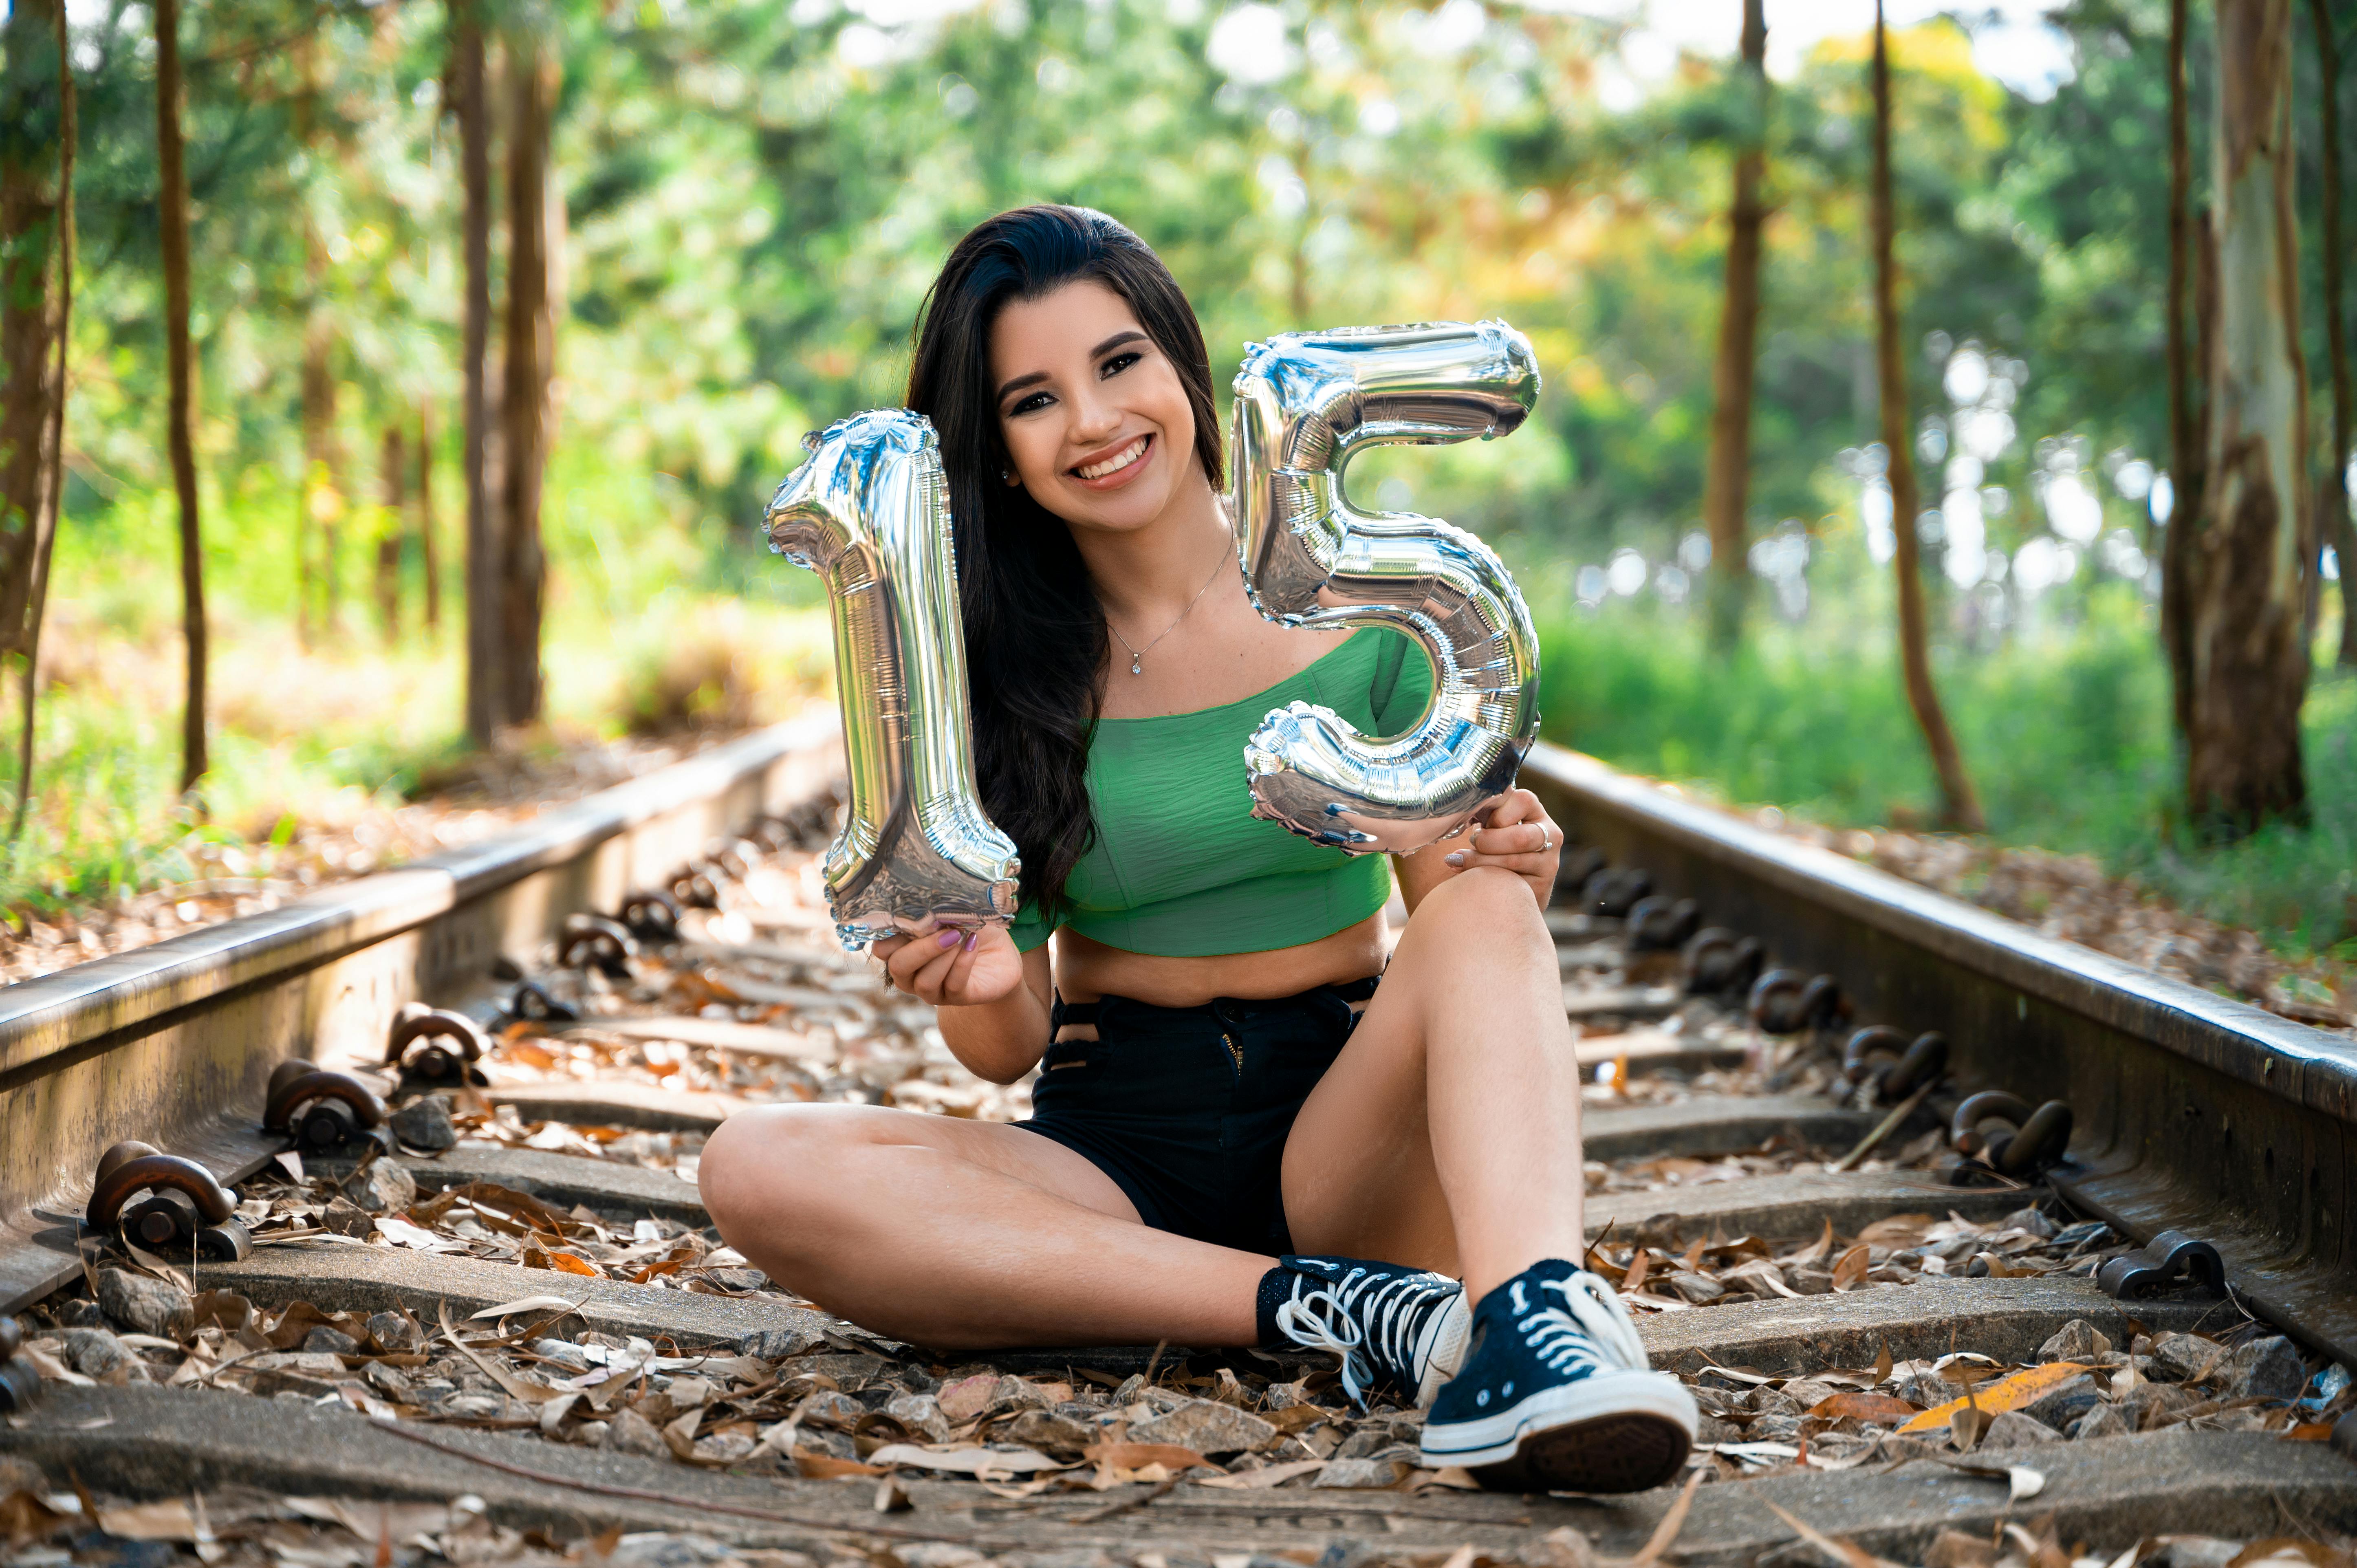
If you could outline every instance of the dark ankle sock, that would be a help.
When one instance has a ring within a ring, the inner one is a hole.
[[[1261,1348],[1278,1348],[1288,1345],[1292,1342],[1277,1325],[1276,1316],[1279,1306],[1291,1297],[1296,1276],[1295,1272],[1280,1266],[1270,1270],[1262,1278],[1257,1288],[1255,1310],[1258,1341]]]

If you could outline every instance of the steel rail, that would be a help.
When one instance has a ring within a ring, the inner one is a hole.
[[[768,727],[652,773],[544,811],[529,825],[440,855],[332,886],[275,910],[236,918],[0,989],[0,1312],[43,1294],[79,1270],[73,1237],[100,1151],[135,1137],[199,1161],[229,1182],[249,1174],[284,1144],[259,1128],[265,1083],[276,1063],[296,1054],[333,1066],[377,1061],[394,1012],[406,1002],[481,988],[497,956],[530,957],[572,912],[613,908],[628,892],[662,881],[718,836],[820,794],[841,770],[839,726],[831,711]]]
[[[2068,1162],[2048,1178],[2070,1201],[2141,1242],[2164,1229],[2188,1231],[2217,1246],[2242,1304],[2344,1362],[2357,1362],[2357,1043],[2148,972],[1739,819],[1556,746],[1538,746],[1521,774],[1573,839],[1651,873],[1658,891],[1697,899],[1708,922],[1759,935],[1779,964],[1834,973],[1866,1020],[1946,1032],[1960,1088],[2006,1088],[2031,1101],[2063,1099],[2078,1116]]]
[[[2163,1229],[2189,1230],[2218,1246],[2244,1302],[2310,1342],[2357,1361],[2357,1240],[2349,1223],[2357,1176],[2357,1044],[2140,970],[1738,819],[1556,746],[1540,746],[1522,774],[1574,836],[1652,875],[1660,890],[1697,897],[1713,921],[1760,934],[1781,963],[1834,972],[1867,1019],[1946,1031],[1960,1084],[2067,1100],[2079,1113],[2071,1160],[2051,1179],[2071,1200],[2140,1240]],[[237,1180],[275,1151],[257,1115],[269,1069],[287,1056],[371,1062],[400,1004],[479,988],[495,955],[529,955],[571,912],[614,907],[628,890],[662,878],[721,832],[817,793],[839,769],[839,732],[831,714],[779,725],[544,814],[528,829],[332,888],[298,902],[0,990],[0,1311],[47,1293],[78,1268],[71,1240],[98,1151],[124,1137],[145,1137]]]

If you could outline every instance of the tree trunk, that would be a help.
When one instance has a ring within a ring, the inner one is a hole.
[[[0,115],[13,129],[0,143],[0,652],[22,652],[30,639],[29,614],[39,568],[52,533],[59,472],[55,413],[61,403],[65,311],[61,266],[70,146],[67,140],[70,85],[58,68],[65,27],[61,0],[17,0],[5,24],[5,80],[0,80]]]
[[[1941,795],[1940,819],[1944,826],[1976,832],[1986,828],[1982,811],[1934,687],[1930,663],[1917,527],[1919,499],[1909,435],[1894,252],[1895,218],[1889,167],[1891,104],[1887,36],[1881,0],[1877,0],[1872,70],[1874,119],[1871,198],[1880,423],[1892,500],[1900,648],[1906,693],[1935,769]]]
[[[421,402],[417,423],[417,521],[425,583],[425,623],[429,633],[438,630],[441,620],[440,586],[436,531],[437,525],[434,507],[433,486],[434,465],[429,407]]]
[[[1710,615],[1712,645],[1723,652],[1738,642],[1750,579],[1745,556],[1749,435],[1760,296],[1766,103],[1764,0],[1745,0],[1741,77],[1752,98],[1754,138],[1735,161],[1722,319],[1713,381],[1714,406],[1703,509],[1711,548]]]
[[[317,532],[316,556],[305,575],[316,581],[317,626],[330,639],[339,632],[340,618],[340,521],[346,510],[336,432],[336,383],[333,371],[334,333],[326,301],[328,263],[325,243],[307,209],[302,221],[307,298],[300,383],[304,463],[304,517],[297,527]],[[316,160],[317,102],[318,91],[316,38],[307,32],[295,44],[301,86],[293,104],[296,139]],[[307,606],[297,624],[308,621],[311,607]]]
[[[403,432],[398,424],[388,424],[382,433],[380,463],[382,516],[375,553],[374,587],[380,623],[387,643],[398,640],[401,558],[407,521],[405,489],[405,456]]]
[[[464,449],[463,464],[466,496],[466,710],[468,733],[479,747],[494,746],[502,718],[505,687],[500,673],[500,612],[498,538],[489,480],[490,433],[487,409],[486,359],[490,308],[490,134],[485,84],[484,39],[477,0],[449,0],[452,99],[459,126],[464,193],[463,247],[466,276],[462,337]]]
[[[2170,673],[2175,726],[2180,738],[2190,731],[2191,656],[2185,594],[2190,547],[2199,529],[2205,491],[2206,427],[2194,389],[2207,390],[2207,330],[2201,361],[2193,360],[2187,339],[2188,290],[2196,261],[2192,253],[2197,235],[2190,209],[2190,160],[2186,61],[2189,0],[2171,0],[2167,69],[2169,73],[2169,170],[2167,380],[2171,451],[2172,510],[2161,547],[2162,582],[2159,629]],[[2208,323],[2207,289],[2197,290],[2195,318]]]
[[[2323,286],[2332,394],[2332,443],[2319,490],[2319,532],[2336,550],[2342,611],[2338,663],[2357,667],[2357,528],[2352,525],[2347,472],[2352,448],[2352,380],[2344,314],[2343,276],[2344,257],[2341,223],[2341,168],[2337,96],[2341,74],[2339,42],[2328,0],[2309,0],[2320,78],[2321,201]]]
[[[40,632],[62,490],[62,435],[74,253],[72,181],[77,141],[77,106],[63,5],[59,0],[16,0],[6,25],[1,117],[18,131],[9,154],[47,146],[26,160],[0,154],[0,362],[6,379],[0,390],[0,650],[22,655],[16,789],[9,838],[21,837],[32,793]]]
[[[2217,250],[2218,316],[2209,403],[2208,501],[2189,553],[2186,608],[2191,682],[2186,808],[2204,836],[2240,836],[2272,816],[2303,817],[2307,804],[2298,720],[2309,663],[2301,630],[2305,579],[2316,554],[2310,525],[2305,372],[2298,340],[2290,7],[2284,0],[2218,0],[2219,89],[2214,136],[2212,228]]]
[[[208,770],[206,720],[207,629],[204,602],[199,499],[193,446],[192,348],[190,338],[190,232],[181,116],[182,86],[178,31],[179,0],[155,0],[159,211],[169,387],[167,439],[178,503],[186,660],[181,791],[188,794]]]
[[[502,390],[501,661],[505,681],[503,722],[511,725],[530,724],[541,716],[544,692],[540,653],[545,577],[540,517],[543,480],[547,451],[554,326],[550,282],[553,259],[547,162],[557,67],[530,31],[519,28],[508,40],[507,191],[510,232],[504,371]]]

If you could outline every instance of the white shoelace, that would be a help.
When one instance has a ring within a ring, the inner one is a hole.
[[[1401,1274],[1380,1280],[1369,1271],[1352,1268],[1340,1283],[1315,1288],[1278,1305],[1275,1316],[1278,1326],[1304,1348],[1329,1350],[1341,1358],[1340,1379],[1347,1397],[1361,1406],[1379,1376],[1375,1355],[1403,1370],[1411,1395],[1415,1393],[1414,1339],[1430,1314],[1418,1311],[1444,1294],[1429,1275]],[[1360,1312],[1369,1319],[1370,1329],[1362,1330],[1357,1318]]]
[[[1644,1369],[1649,1364],[1629,1310],[1607,1282],[1583,1270],[1560,1280],[1543,1282],[1540,1291],[1558,1294],[1566,1304],[1562,1307],[1542,1305],[1517,1316],[1516,1325],[1532,1353],[1558,1373],[1573,1370],[1583,1361],[1592,1366],[1615,1364],[1623,1369]]]

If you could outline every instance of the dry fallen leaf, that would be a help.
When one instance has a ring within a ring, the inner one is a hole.
[[[586,1261],[563,1251],[552,1251],[537,1246],[527,1246],[522,1251],[519,1260],[524,1268],[548,1270],[590,1278],[603,1278],[602,1272]]]
[[[2044,1488],[2048,1479],[2042,1472],[2026,1465],[2010,1465],[1998,1462],[1978,1462],[1964,1458],[1938,1455],[1939,1462],[1960,1473],[2006,1481],[2008,1486],[2008,1505],[2036,1498]]]
[[[1951,1411],[1946,1423],[1955,1445],[1960,1451],[1969,1452],[1975,1448],[1994,1419],[1989,1412],[1971,1405],[1961,1405]]]
[[[1827,1420],[1856,1419],[1876,1424],[1900,1424],[1913,1420],[1919,1412],[1915,1406],[1895,1397],[1863,1391],[1843,1391],[1821,1401],[1807,1411],[1809,1416]]]
[[[1138,1469],[1153,1464],[1161,1464],[1174,1472],[1199,1466],[1210,1466],[1210,1461],[1199,1452],[1175,1444],[1123,1442],[1090,1445],[1082,1451],[1089,1461],[1125,1469]]]
[[[1265,1489],[1297,1477],[1311,1474],[1322,1469],[1328,1462],[1321,1459],[1310,1459],[1267,1466],[1258,1469],[1205,1478],[1200,1484],[1215,1488],[1236,1489]]]
[[[493,1305],[469,1315],[468,1321],[478,1321],[500,1317],[516,1313],[561,1310],[569,1312],[576,1310],[583,1303],[557,1295],[545,1294],[531,1295]]]
[[[444,1338],[510,1395],[528,1402],[544,1402],[558,1398],[558,1391],[543,1385],[527,1382],[490,1359],[484,1357],[459,1339],[450,1319],[447,1304],[446,1300],[439,1304],[439,1322]]]
[[[1889,1247],[1905,1246],[1923,1239],[1924,1234],[1935,1222],[1929,1214],[1911,1213],[1886,1217],[1863,1227],[1857,1235],[1859,1241]]]
[[[1832,1254],[1835,1238],[1831,1221],[1828,1218],[1824,1223],[1822,1233],[1816,1240],[1796,1252],[1787,1255],[1781,1262],[1803,1266],[1811,1265]]]
[[[1838,1292],[1850,1290],[1865,1280],[1870,1266],[1870,1251],[1867,1243],[1861,1242],[1853,1245],[1840,1255],[1832,1268],[1832,1287]]]
[[[2025,1407],[2050,1390],[2088,1370],[2083,1364],[2057,1362],[2023,1370],[1975,1389],[1964,1397],[1923,1411],[1898,1430],[1903,1434],[1935,1431],[1949,1424],[1953,1412],[1974,1406],[1988,1416]],[[1964,1379],[1954,1375],[1964,1364],[1948,1369],[1945,1374],[1952,1382],[1964,1382]]]
[[[128,1540],[181,1541],[197,1541],[210,1533],[203,1531],[188,1500],[180,1498],[165,1499],[99,1510],[98,1522],[106,1534]]]
[[[867,1456],[871,1465],[880,1467],[904,1466],[978,1476],[1007,1477],[1071,1467],[1033,1449],[996,1449],[976,1444],[937,1450],[911,1444],[894,1444],[882,1446]]]

